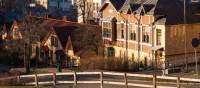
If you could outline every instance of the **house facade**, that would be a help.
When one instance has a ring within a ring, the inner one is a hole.
[[[76,55],[75,54],[73,47],[71,35],[72,37],[73,35],[72,31],[76,30],[77,27],[73,26],[67,25],[58,26],[54,25],[55,26],[51,26],[48,35],[46,35],[46,36],[42,42],[42,44],[41,45],[44,52],[45,60],[47,64],[54,65],[60,62],[64,67],[68,67],[73,65],[73,66],[77,65],[77,60],[78,60],[81,58]],[[58,22],[61,23],[63,22]]]
[[[138,0],[134,1],[128,0],[109,0],[105,3],[104,3],[100,10],[102,12],[102,16],[101,20],[102,24],[102,32],[104,44],[104,52],[107,57],[116,57],[129,60],[129,62],[136,62],[140,67],[141,63],[147,66],[154,66],[159,68],[163,67],[166,68],[170,65],[171,66],[178,66],[186,64],[184,63],[189,63],[194,62],[194,49],[191,45],[192,39],[199,36],[200,30],[197,29],[200,27],[199,23],[199,16],[198,16],[191,12],[194,7],[193,3],[190,2],[190,0],[186,1],[186,9],[187,13],[185,15],[186,22],[184,24],[184,16],[183,1],[178,1],[158,0]],[[198,56],[200,50],[197,48]],[[174,8],[172,9],[168,8],[169,6]]]
[[[7,40],[11,39],[15,40],[22,39],[22,33],[21,35],[20,29],[17,23],[18,22],[14,20],[12,23],[10,23],[4,24],[2,31],[2,36],[1,36],[3,40]]]

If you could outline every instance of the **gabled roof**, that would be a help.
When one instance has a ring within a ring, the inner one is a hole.
[[[72,37],[68,36],[68,40],[65,48],[65,50],[69,51],[67,50],[73,50],[73,46],[72,43],[71,38]]]
[[[126,1],[126,0],[110,0],[110,1],[116,10],[119,11]],[[127,0],[128,1],[130,0]]]
[[[72,36],[72,39],[75,33],[75,30],[78,28],[76,26],[72,26],[68,25],[69,26],[62,26],[54,27],[54,30],[56,34],[58,37],[58,38],[60,41],[62,45],[62,46],[64,49],[65,51],[67,44],[69,35],[70,36]]]
[[[9,33],[12,29],[13,26],[16,25],[17,25],[17,21],[15,19],[13,22],[5,23],[3,26],[2,32],[3,30],[4,34],[5,32]]]
[[[120,12],[125,12],[131,14],[129,13],[140,14],[144,14],[158,16],[166,16],[165,20],[164,17],[161,22],[165,21],[166,26],[167,25],[182,24],[184,23],[184,4],[184,0],[151,0],[131,0],[128,7],[128,4],[124,4],[124,5],[121,9],[122,11]],[[194,5],[188,1],[186,1],[186,19],[188,24],[195,23],[199,23],[200,21],[200,16],[196,14],[193,13],[197,12],[196,13],[200,12],[199,10],[200,6],[199,4]]]
[[[6,31],[8,33],[11,29],[13,23],[11,22],[12,23],[7,23],[3,25],[3,29],[1,30],[5,33]]]
[[[141,14],[141,11],[144,11],[146,13],[150,12],[154,7],[155,9],[156,1],[158,0],[127,0],[120,10],[120,12],[130,13],[128,14],[132,13]]]
[[[107,2],[103,4],[100,10],[101,11],[107,6],[110,4],[112,4],[116,11],[119,11],[122,7],[126,1],[130,1],[128,0],[109,0],[109,3]]]

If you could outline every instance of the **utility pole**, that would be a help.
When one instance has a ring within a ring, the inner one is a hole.
[[[138,69],[140,66],[140,44],[141,40],[140,42],[141,36],[140,38],[141,34],[140,36],[141,30],[140,32],[141,28],[140,30],[141,20],[141,14],[139,14],[138,27],[138,62],[137,60],[138,64]]]
[[[185,69],[187,73],[188,71],[188,65],[187,52],[187,36],[186,32],[187,34],[185,25],[187,20],[186,19],[186,0],[184,0],[184,23],[183,28],[185,36],[184,37],[185,43],[184,41],[185,45],[184,46],[185,54],[184,59],[185,57]]]
[[[126,51],[124,61],[127,61],[128,59],[128,20],[124,17],[121,15],[121,12],[120,14],[122,18],[125,22],[125,28],[126,26],[125,33],[126,34],[125,38],[126,36],[125,41],[125,48],[126,49],[125,53]]]
[[[128,20],[126,19],[125,18],[126,22],[126,57],[125,61],[128,61]]]
[[[28,56],[26,55],[28,55],[26,51],[27,47],[27,43],[25,43],[24,46],[24,67],[26,71],[26,73],[30,73],[30,61],[29,63],[30,60]]]

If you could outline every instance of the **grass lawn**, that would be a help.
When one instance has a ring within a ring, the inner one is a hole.
[[[33,86],[0,86],[0,88],[38,88],[34,86]],[[39,88],[50,88],[52,87],[37,87]]]

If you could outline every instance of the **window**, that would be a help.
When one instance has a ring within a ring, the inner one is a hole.
[[[129,38],[130,40],[134,40],[135,42],[136,38],[136,32],[133,28],[133,25],[131,23],[129,26],[129,31],[130,35]]]
[[[99,9],[99,5],[100,4],[96,3],[96,8],[97,12]]]
[[[142,27],[142,41],[145,43],[149,43],[149,34],[148,30],[149,32],[148,26],[144,26],[146,27]]]
[[[111,28],[111,23],[105,22],[103,22],[103,37],[107,37],[110,38],[111,36],[111,31],[112,33]]]
[[[156,35],[157,39],[156,38],[157,45],[161,45],[161,29],[157,29],[156,31]]]
[[[121,23],[120,26],[121,34],[121,38],[124,39],[124,23]]]
[[[96,10],[96,6],[95,5],[97,4],[93,3],[93,9]]]
[[[121,30],[121,38],[124,39],[124,30]]]
[[[111,47],[106,48],[108,49],[108,57],[112,57],[115,56],[115,49]]]
[[[130,40],[132,40],[136,41],[136,33],[135,32],[131,32],[130,35]]]
[[[51,45],[55,47],[58,47],[58,41],[56,37],[52,36],[51,39]]]
[[[133,63],[134,61],[134,53],[132,53],[132,59],[131,57]]]

